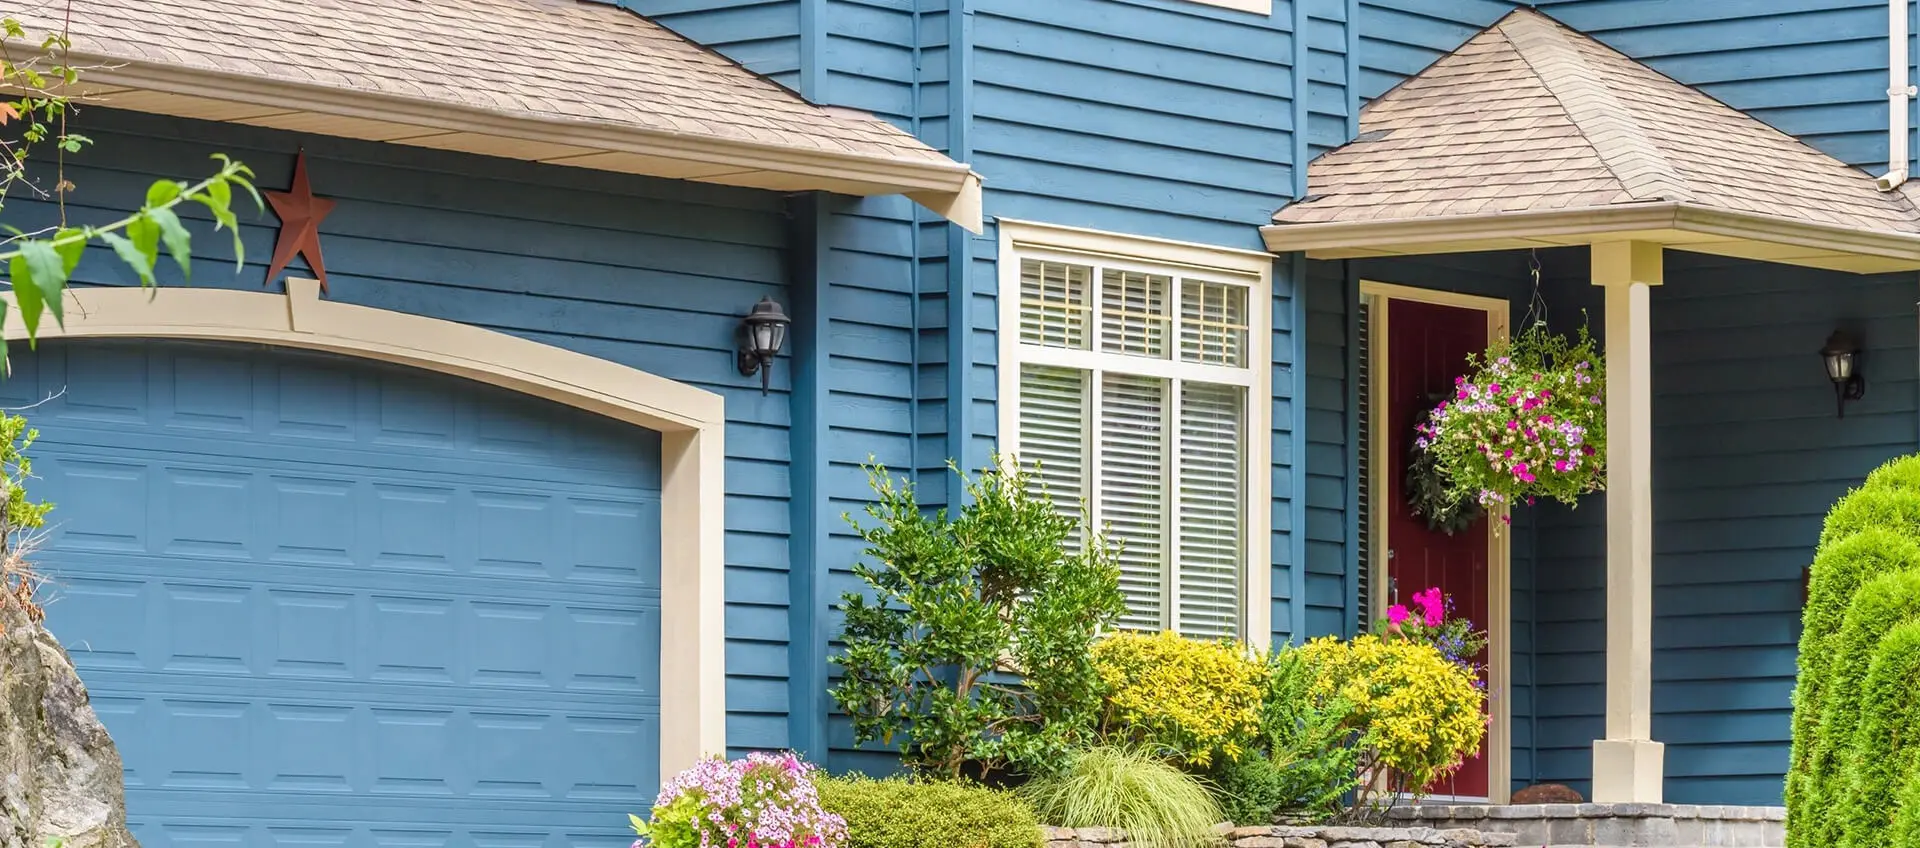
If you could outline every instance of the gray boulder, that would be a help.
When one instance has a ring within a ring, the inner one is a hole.
[[[126,826],[122,762],[108,734],[91,707],[89,697],[66,652],[14,594],[0,591],[0,848],[47,848],[56,842],[67,848],[139,848]]]

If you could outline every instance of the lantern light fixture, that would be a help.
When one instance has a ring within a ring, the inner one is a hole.
[[[1838,416],[1843,418],[1847,401],[1863,399],[1866,391],[1866,384],[1862,371],[1863,355],[1858,337],[1843,329],[1835,329],[1820,352],[1823,359],[1827,375],[1834,386]]]
[[[740,327],[737,365],[742,376],[752,376],[757,373],[761,376],[763,396],[769,393],[771,367],[775,357],[782,348],[791,320],[779,304],[769,297],[763,297],[744,318]]]

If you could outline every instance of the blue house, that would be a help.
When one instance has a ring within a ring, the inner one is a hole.
[[[1778,804],[1804,576],[1825,508],[1883,460],[1920,448],[1920,211],[1912,197],[1905,0],[1771,0],[1736,4],[1606,0],[1214,0],[455,0],[330,3],[91,0],[72,9],[74,49],[89,95],[74,120],[94,145],[64,163],[72,220],[110,220],[158,176],[192,178],[228,152],[318,221],[319,249],[299,250],[273,213],[245,225],[240,272],[203,221],[193,284],[171,273],[153,298],[104,256],[82,263],[64,329],[14,353],[0,396],[39,426],[37,494],[59,505],[39,559],[52,581],[48,623],[70,648],[124,757],[134,831],[148,845],[512,848],[607,842],[667,774],[703,754],[792,747],[836,770],[888,767],[888,753],[857,749],[828,699],[835,607],[862,547],[840,516],[864,504],[869,457],[915,480],[934,506],[959,497],[945,464],[1041,459],[1052,491],[1079,496],[1125,545],[1127,625],[1266,644],[1356,631],[1395,598],[1438,584],[1490,631],[1491,742],[1442,795],[1502,802],[1525,785],[1566,782],[1595,800]],[[1399,487],[1412,415],[1472,352],[1534,318],[1595,331],[1609,350],[1610,491],[1571,510],[1543,503],[1446,537],[1411,522]],[[745,318],[777,307],[793,319],[771,360],[756,356]],[[1819,351],[1831,339],[1853,354],[1858,379],[1831,379]],[[14,196],[8,223],[53,220],[52,204]]]

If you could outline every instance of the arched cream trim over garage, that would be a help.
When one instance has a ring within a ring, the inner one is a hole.
[[[662,542],[660,691],[660,765],[664,778],[709,753],[724,753],[723,507],[723,399],[715,394],[604,360],[488,330],[442,320],[322,300],[315,280],[289,279],[286,294],[182,288],[152,292],[136,288],[88,288],[67,292],[64,329],[45,322],[40,338],[150,338],[248,342],[323,351],[400,364],[475,380],[587,410],[662,433]],[[23,340],[25,331],[9,293],[4,337]]]

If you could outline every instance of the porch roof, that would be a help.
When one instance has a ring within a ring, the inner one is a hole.
[[[822,190],[857,195],[904,194],[977,231],[980,225],[978,175],[912,136],[869,114],[819,106],[625,8],[587,0],[263,0],[83,0],[72,5],[70,65],[82,68],[81,90],[114,108],[777,191]],[[39,2],[16,14],[33,38],[62,29],[63,3]]]
[[[1881,192],[1870,176],[1533,10],[1519,9],[1362,110],[1360,136],[1309,165],[1310,195],[1281,209],[1263,232],[1270,250],[1333,258],[1562,246],[1621,240],[1653,241],[1677,249],[1860,272],[1920,269],[1920,209],[1905,189]]]

